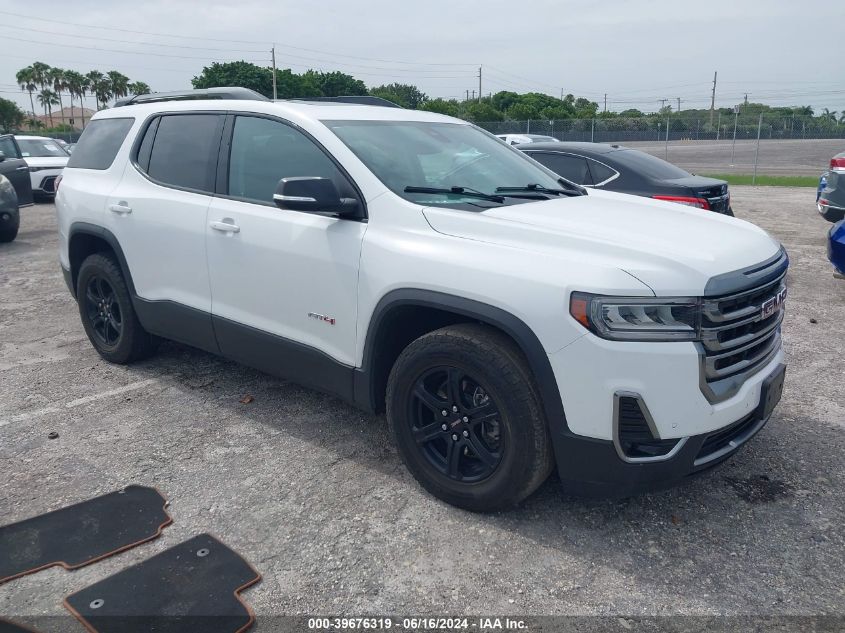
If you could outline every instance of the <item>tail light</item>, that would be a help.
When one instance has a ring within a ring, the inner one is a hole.
[[[830,169],[837,171],[845,171],[845,157],[833,157],[830,162]]]
[[[685,205],[705,210],[710,210],[709,202],[703,198],[680,196],[656,195],[652,198],[656,199]]]

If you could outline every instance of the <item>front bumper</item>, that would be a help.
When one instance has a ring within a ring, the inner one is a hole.
[[[648,491],[664,489],[681,483],[707,471],[728,459],[738,451],[765,426],[770,416],[766,402],[761,398],[753,410],[727,426],[710,432],[684,438],[668,459],[634,462],[622,460],[614,442],[578,436],[568,432],[554,439],[559,474],[566,491],[576,495],[621,498]],[[778,365],[773,372],[766,375],[767,380],[775,378],[783,371],[783,365]],[[782,389],[782,374],[779,383]]]
[[[51,196],[55,194],[55,182],[57,177],[62,173],[62,168],[56,169],[42,169],[30,172],[31,184],[33,193],[40,195],[46,195]]]

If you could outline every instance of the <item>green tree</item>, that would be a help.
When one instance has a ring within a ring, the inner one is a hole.
[[[474,122],[501,121],[505,119],[504,115],[486,100],[479,102],[473,102],[467,105],[466,110],[466,115],[468,119]]]
[[[31,104],[31,113],[35,115],[34,102],[34,93],[38,87],[35,81],[35,73],[32,66],[29,66],[20,70],[16,74],[16,79],[22,91],[28,91]]]
[[[328,97],[343,96],[354,96],[367,95],[368,91],[363,81],[354,78],[353,76],[337,71],[326,73],[318,71],[309,70],[302,74],[304,82],[304,87],[308,87],[309,84],[313,84],[318,89],[320,94],[306,94],[301,96],[324,96]]]
[[[445,115],[456,117],[461,117],[463,112],[461,105],[458,101],[453,99],[447,100],[440,98],[430,99],[424,102],[420,109]]]
[[[118,71],[112,70],[107,73],[108,81],[108,91],[113,98],[119,98],[127,96],[129,92],[128,90],[129,78]]]
[[[425,103],[428,98],[426,94],[419,90],[416,86],[410,84],[392,83],[391,84],[383,85],[370,89],[368,94],[389,100],[404,108],[413,109],[418,109]]]
[[[12,101],[0,97],[0,131],[11,132],[19,128],[25,118],[25,113]]]
[[[67,70],[65,73],[65,82],[67,90],[69,94],[71,113],[71,121],[75,120],[74,109],[74,99],[79,98],[81,107],[82,105],[82,97],[83,87],[85,83],[85,77],[77,71]],[[84,128],[84,112],[82,120]]]
[[[64,112],[62,96],[63,91],[66,90],[65,71],[59,68],[51,67],[47,73],[47,79],[58,99],[58,106],[59,104],[62,122],[64,122]]]
[[[50,127],[53,127],[52,106],[59,104],[59,99],[55,92],[54,92],[48,88],[44,88],[39,93],[37,97],[45,112],[45,116],[49,116]]]
[[[135,95],[139,95],[150,94],[151,92],[149,85],[144,82],[138,81],[128,83],[127,88],[128,94]]]
[[[215,62],[208,66],[203,68],[202,72],[191,80],[194,89],[234,86],[248,88],[270,98],[272,97],[272,71],[268,68],[261,67],[245,61],[222,63]]]

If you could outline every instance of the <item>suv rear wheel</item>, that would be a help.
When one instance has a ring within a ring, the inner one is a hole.
[[[77,282],[77,300],[82,323],[88,337],[97,352],[106,360],[113,363],[124,364],[147,357],[155,351],[156,343],[154,337],[144,330],[137,318],[126,282],[118,265],[110,255],[99,253],[88,256],[81,264]]]
[[[409,470],[425,489],[446,502],[472,511],[492,511],[514,505],[530,495],[548,476],[554,464],[547,427],[529,368],[522,354],[511,339],[493,328],[476,324],[460,324],[431,332],[415,340],[401,353],[390,374],[387,393],[387,413],[401,455]]]

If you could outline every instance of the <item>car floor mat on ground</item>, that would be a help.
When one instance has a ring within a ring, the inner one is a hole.
[[[239,597],[239,592],[259,581],[262,577],[251,565],[235,552],[209,534],[201,534],[102,580],[67,597],[63,603],[91,632],[100,633],[233,633],[247,630],[254,621],[254,613]]]
[[[0,527],[0,583],[59,564],[67,569],[75,569],[155,538],[173,521],[165,510],[166,500],[157,490],[148,487],[132,485],[126,488],[12,524]]]
[[[19,624],[3,618],[0,618],[0,633],[39,633],[34,629],[30,628],[24,625]]]

